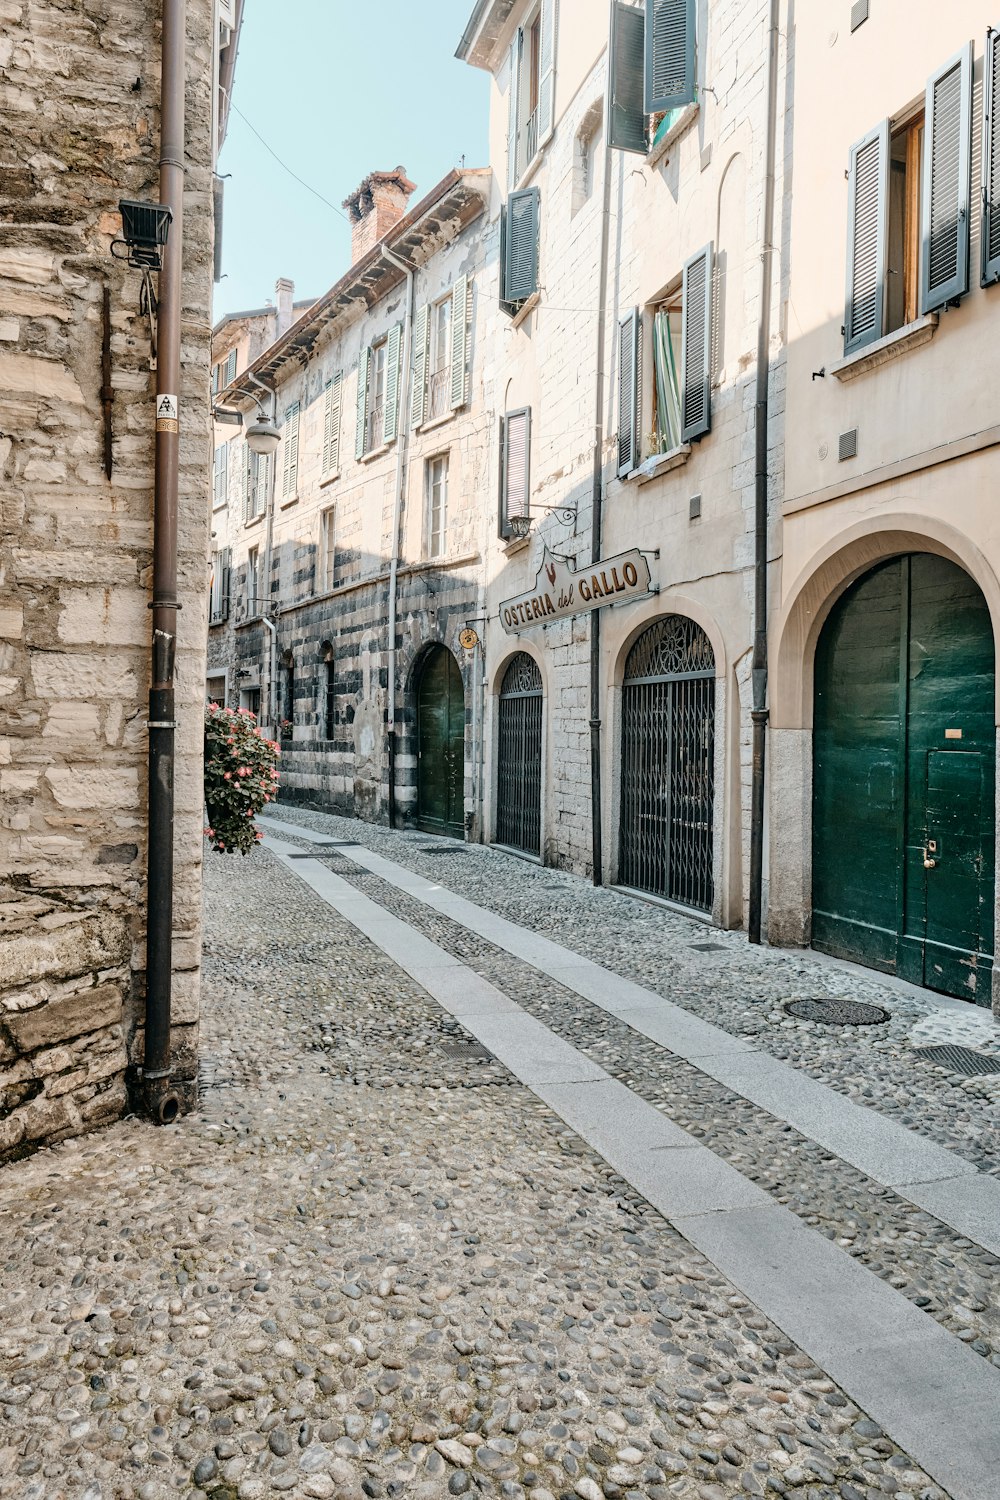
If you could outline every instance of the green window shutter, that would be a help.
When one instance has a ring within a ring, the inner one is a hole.
[[[696,0],[646,0],[645,49],[645,87],[644,112],[650,114],[666,111],[693,102],[696,96],[695,63],[696,43]]]
[[[513,190],[520,174],[519,159],[520,74],[523,45],[523,33],[519,28],[512,41],[509,56],[509,70],[510,78],[508,104],[508,190]]]
[[[984,86],[982,176],[983,187],[981,236],[982,242],[982,266],[981,279],[984,286],[1000,280],[1000,56],[998,52],[1000,32],[990,29],[986,41],[984,72]]]
[[[845,355],[880,339],[883,333],[886,286],[886,233],[890,159],[889,121],[884,121],[851,148],[849,161],[847,279],[845,333]]]
[[[219,620],[225,620],[229,617],[230,601],[231,573],[231,548],[224,548],[220,556],[221,572],[221,592],[219,600]]]
[[[248,445],[244,442],[242,446],[241,459],[241,488],[242,514],[244,525],[250,516],[251,490],[251,464],[253,455]]]
[[[295,496],[297,483],[298,447],[300,410],[300,404],[296,401],[285,411],[282,492],[283,500]]]
[[[359,352],[356,406],[356,437],[355,456],[360,459],[366,451],[366,425],[368,386],[371,358],[371,350],[369,346]]]
[[[336,473],[339,467],[339,454],[342,375],[338,372],[326,383],[324,397],[324,422],[322,468],[324,476]]]
[[[422,304],[416,311],[414,318],[413,333],[413,359],[410,425],[412,430],[419,428],[425,419],[427,390],[426,385],[426,377],[428,344],[429,310],[427,304]]]
[[[504,300],[509,303],[523,302],[537,290],[539,210],[539,189],[532,187],[509,195],[507,203],[504,227]]]
[[[235,379],[237,371],[237,351],[235,348],[230,351],[226,361],[225,376],[225,383],[227,386]]]
[[[627,474],[639,464],[641,454],[641,437],[638,431],[641,345],[641,313],[636,307],[619,321],[618,472],[619,477]]]
[[[554,127],[554,94],[558,7],[558,0],[541,0],[539,52],[539,77],[537,115],[537,145],[542,147],[552,135]]]
[[[388,443],[396,439],[398,426],[399,386],[402,323],[396,322],[389,331],[387,343],[385,398],[383,441]]]
[[[929,79],[926,93],[922,196],[921,312],[926,314],[969,292],[973,45],[971,41]]]
[[[683,358],[681,432],[681,443],[688,443],[708,433],[711,428],[711,357],[713,256],[713,245],[709,244],[686,262],[683,271],[682,294],[682,338]]]
[[[612,15],[610,75],[611,83],[608,108],[608,142],[611,147],[644,155],[647,151],[646,118],[644,107],[645,16],[642,9],[618,0],[614,0]]]
[[[511,533],[510,518],[514,516],[527,516],[530,511],[530,407],[505,414],[501,419],[501,466],[499,530],[500,537],[509,537]]]
[[[254,515],[261,515],[267,507],[269,499],[270,465],[272,460],[270,455],[258,455],[256,461],[256,497],[254,509]]]
[[[468,337],[470,284],[467,276],[463,275],[456,280],[452,292],[451,325],[451,378],[450,405],[453,410],[465,405],[467,386],[466,366],[468,355]]]

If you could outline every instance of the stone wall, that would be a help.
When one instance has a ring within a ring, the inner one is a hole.
[[[84,7],[57,0],[0,0],[0,620],[0,692],[3,696],[0,760],[0,1157],[120,1114],[125,1107],[127,1066],[141,1060],[143,1015],[146,736],[153,495],[153,393],[148,325],[139,312],[140,277],[110,255],[120,197],[157,199],[159,48],[158,8],[105,0]],[[208,536],[209,369],[212,254],[211,129],[214,43],[211,0],[188,0],[187,178],[181,402],[177,828],[176,843],[175,1060],[189,1093],[196,1071],[201,839],[201,729]],[[112,473],[105,474],[102,356],[105,288],[110,294]]]

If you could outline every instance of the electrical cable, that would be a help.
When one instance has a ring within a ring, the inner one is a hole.
[[[252,123],[234,103],[231,94],[227,94],[230,109],[239,116],[284,171],[308,191],[347,222],[350,222],[346,214],[290,168],[264,138]]]

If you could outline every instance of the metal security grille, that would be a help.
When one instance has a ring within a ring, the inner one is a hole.
[[[499,741],[496,842],[538,856],[541,846],[541,786],[543,701],[541,676],[538,665],[523,651],[513,658],[503,677],[499,700]]]
[[[714,715],[714,654],[705,633],[690,619],[670,615],[652,625],[636,642],[627,659],[623,692],[623,721],[619,880],[620,884],[709,912],[713,902]]]

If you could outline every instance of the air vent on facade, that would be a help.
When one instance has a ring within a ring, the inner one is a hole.
[[[855,428],[841,434],[839,440],[839,460],[843,461],[856,457],[858,450],[858,430]]]
[[[856,0],[856,3],[852,6],[851,17],[851,29],[852,33],[860,27],[869,17],[869,0]]]
[[[691,497],[689,505],[689,516],[690,520],[700,519],[702,512],[702,496],[698,494]]]

